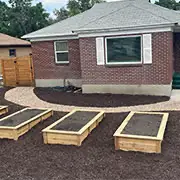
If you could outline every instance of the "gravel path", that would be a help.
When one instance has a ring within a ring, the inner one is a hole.
[[[5,93],[5,99],[9,101],[17,104],[23,106],[27,106],[35,108],[50,108],[56,111],[66,112],[70,112],[72,109],[76,108],[80,109],[84,109],[85,107],[72,106],[55,104],[49,103],[41,100],[34,94],[33,89],[35,88],[31,87],[16,87],[18,88],[11,89]],[[86,107],[86,109],[92,110],[96,111],[103,110],[108,113],[126,112],[129,111],[169,111],[180,110],[180,102],[173,99],[172,99],[169,101],[153,104],[143,105],[124,107],[106,108],[90,107]]]

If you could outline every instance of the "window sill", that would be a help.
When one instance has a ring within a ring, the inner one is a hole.
[[[105,64],[106,67],[139,67],[143,66],[143,63],[138,63],[134,64]]]
[[[55,62],[56,65],[69,65],[71,63],[67,62]]]

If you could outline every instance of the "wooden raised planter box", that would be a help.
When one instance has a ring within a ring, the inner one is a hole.
[[[53,144],[72,145],[81,146],[81,145],[83,141],[93,129],[97,127],[97,126],[102,120],[105,116],[104,111],[98,112],[89,111],[83,110],[74,110],[68,114],[42,131],[43,133],[44,143],[47,144]]]
[[[169,114],[167,113],[151,112],[130,112],[129,114],[118,129],[117,130],[114,135],[115,145],[115,149],[117,150],[132,151],[137,151],[149,153],[161,153],[161,144],[163,140],[165,130],[168,119]]]
[[[2,115],[8,112],[8,107],[6,106],[0,106],[0,115]]]
[[[53,115],[53,111],[49,109],[40,109],[26,108],[22,110],[12,114],[4,118],[0,119],[0,139],[5,139],[3,138],[18,140],[18,138],[27,132],[33,127],[40,122],[48,118]]]

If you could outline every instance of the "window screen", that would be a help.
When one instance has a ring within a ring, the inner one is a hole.
[[[56,51],[68,51],[68,47],[67,42],[56,42]]]
[[[55,51],[56,59],[56,63],[66,63],[70,62],[68,60],[68,43],[64,41],[62,42],[55,42]]]
[[[112,64],[110,63],[115,64],[132,63],[141,62],[141,37],[139,36],[137,37],[131,37],[115,38],[111,38],[107,39],[107,63]]]

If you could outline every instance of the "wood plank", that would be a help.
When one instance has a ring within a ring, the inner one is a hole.
[[[14,57],[12,60],[2,59],[2,68],[3,82],[5,86],[14,86],[12,87],[16,86],[16,75],[15,70]]]
[[[168,113],[165,113],[163,117],[163,119],[161,123],[157,137],[158,138],[162,140],[163,140],[163,138],[164,134],[168,119],[169,115]]]
[[[120,138],[116,137],[116,147],[115,145],[116,150],[120,149],[126,151],[137,151],[149,153],[160,153],[161,151],[159,144],[160,143],[161,143],[161,141],[159,142],[157,141],[144,139],[137,138],[139,139],[131,138],[133,139],[129,138],[119,137]]]
[[[0,115],[2,115],[8,112],[8,106],[0,106]]]
[[[1,129],[0,131],[0,135],[1,139],[7,138],[8,136],[8,139],[14,139],[14,131],[13,130],[5,129]]]
[[[43,132],[43,138],[46,134],[47,138],[44,139],[44,143],[47,144],[55,144],[70,145],[77,145],[78,147],[79,143],[79,135],[71,135],[59,134],[55,135],[54,133],[49,133]]]

